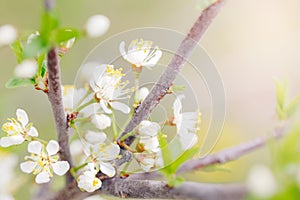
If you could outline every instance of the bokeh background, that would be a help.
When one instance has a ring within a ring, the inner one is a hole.
[[[299,93],[300,75],[299,65],[300,61],[300,23],[300,0],[242,0],[228,0],[222,11],[214,21],[200,43],[215,63],[222,77],[226,93],[227,107],[226,121],[221,137],[213,151],[228,147],[261,135],[270,133],[277,122],[275,112],[275,89],[274,78],[287,79],[292,93]],[[200,13],[199,6],[202,0],[163,0],[142,1],[138,0],[116,0],[112,1],[96,0],[59,0],[57,5],[63,25],[67,26],[82,27],[89,16],[100,13],[109,17],[111,24],[109,31],[102,37],[95,39],[81,39],[61,61],[63,81],[64,84],[72,84],[77,71],[85,57],[98,43],[115,34],[132,28],[151,27],[160,27],[172,29],[183,33],[187,32]],[[54,126],[50,106],[45,95],[30,88],[6,89],[4,84],[13,74],[13,70],[17,63],[11,50],[7,47],[2,47],[0,51],[0,122],[4,123],[7,117],[14,116],[15,109],[20,107],[26,110],[40,132],[45,137],[51,138],[55,137]],[[0,24],[13,24],[22,34],[38,29],[42,7],[42,1],[30,0],[25,1],[9,0],[0,0]],[[186,175],[191,179],[196,181],[215,182],[242,181],[245,177],[248,169],[253,163],[262,162],[268,162],[268,149],[265,148],[226,165],[219,172],[199,172],[195,175]],[[12,147],[10,151],[16,151],[20,149]],[[25,193],[26,189],[18,195]]]

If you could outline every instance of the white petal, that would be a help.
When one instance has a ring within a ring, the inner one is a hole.
[[[92,122],[98,129],[103,130],[111,126],[111,118],[106,115],[102,114],[95,114],[94,116],[93,114],[92,121]]]
[[[122,56],[126,61],[127,57],[125,49],[125,43],[126,42],[122,41],[119,46],[119,49]]]
[[[10,136],[6,137],[2,137],[0,141],[0,145],[3,147],[8,147],[14,145],[22,144],[25,140],[23,136],[19,134],[19,135]]]
[[[112,112],[107,106],[103,100],[101,100],[100,103],[101,107],[105,113],[109,114],[113,113]]]
[[[102,143],[106,140],[107,137],[106,134],[102,132],[98,132],[88,131],[86,135],[85,134],[85,138],[89,143],[93,144]]]
[[[178,135],[179,139],[181,143],[182,149],[185,150],[192,148],[196,143],[198,139],[197,135],[193,133],[186,132],[184,135]]]
[[[115,175],[116,171],[114,167],[113,168],[112,164],[103,162],[100,162],[100,168],[101,172],[109,176],[109,177],[113,177]]]
[[[118,110],[126,114],[128,114],[130,111],[130,109],[126,104],[118,102],[112,102],[111,104],[112,108],[115,108],[113,109]]]
[[[162,51],[158,49],[157,49],[155,53],[155,56],[150,59],[147,61],[143,63],[143,66],[147,67],[151,67],[157,64],[157,63],[161,57],[162,55]]]
[[[21,78],[27,78],[25,79],[33,78],[37,72],[38,66],[36,61],[32,60],[26,60],[24,61],[18,65],[16,67],[14,71],[15,76]]]
[[[160,130],[160,125],[158,123],[147,121],[149,120],[143,120],[140,124],[138,129],[141,136],[153,136],[157,135],[159,130]]]
[[[40,173],[36,176],[35,181],[38,185],[39,184],[46,183],[50,181],[50,177],[48,173],[44,171]]]
[[[4,25],[0,27],[0,46],[7,45],[13,42],[17,37],[17,32],[15,28],[11,25]]]
[[[27,113],[22,109],[17,109],[16,114],[18,121],[20,121],[23,127],[25,127],[28,123],[29,120],[28,119]]]
[[[59,150],[59,146],[58,142],[54,140],[50,140],[46,147],[47,152],[49,156],[51,156],[57,154],[57,153]]]
[[[143,87],[139,89],[138,96],[138,101],[140,102],[144,101],[147,96],[149,93],[149,92],[148,88],[144,87]]]
[[[33,141],[29,143],[28,146],[28,152],[31,153],[36,154],[40,154],[42,150],[42,144],[38,141]]]
[[[72,141],[70,145],[70,151],[73,156],[77,156],[81,154],[82,152],[83,154],[83,146],[82,142],[78,139],[73,141]]]
[[[116,158],[119,154],[120,153],[120,149],[119,145],[118,145],[111,143],[111,144],[105,147],[104,148],[100,146],[100,151],[98,154],[99,160],[106,161],[110,161],[114,159],[116,159]],[[99,148],[99,147],[97,148],[98,150]]]
[[[29,135],[33,137],[38,137],[38,132],[36,128],[32,126],[28,132],[28,136]]]
[[[174,116],[176,119],[178,115],[180,115],[182,109],[182,105],[181,101],[184,97],[184,95],[181,95],[177,96],[173,104]]]
[[[37,164],[35,162],[31,161],[27,161],[20,164],[20,166],[21,170],[25,173],[31,173],[34,169]]]
[[[106,16],[102,15],[94,15],[89,18],[86,24],[86,31],[89,37],[98,37],[104,34],[108,29],[110,25],[110,21],[109,20]]]
[[[66,161],[59,161],[57,162],[52,164],[52,166],[54,173],[60,176],[64,175],[70,168],[70,166],[68,162]]]

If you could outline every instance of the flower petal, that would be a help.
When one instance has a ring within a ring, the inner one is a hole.
[[[22,144],[25,140],[23,136],[19,134],[17,135],[5,137],[2,137],[0,140],[0,145],[3,147],[8,147],[14,145]]]
[[[22,109],[17,109],[16,114],[18,121],[20,121],[23,127],[25,127],[28,123],[29,120],[28,119],[27,113]]]
[[[103,130],[111,126],[111,118],[106,115],[102,114],[95,114],[94,116],[93,114],[92,121],[92,122],[98,129]]]
[[[106,134],[102,132],[98,132],[88,131],[86,135],[85,134],[85,138],[89,143],[93,144],[102,143],[106,140],[107,137]]]
[[[70,168],[70,166],[68,162],[66,161],[59,161],[57,162],[52,164],[52,166],[54,173],[60,176],[64,175]]]
[[[122,41],[119,46],[119,49],[122,56],[126,61],[127,59],[127,55],[125,49],[125,43],[126,42]]]
[[[59,146],[58,142],[54,140],[50,140],[46,147],[47,152],[49,156],[51,156],[57,154],[57,153],[59,150]]]
[[[29,143],[28,146],[28,152],[31,153],[36,154],[40,154],[42,150],[42,146],[41,142],[37,141],[33,141]]]
[[[31,173],[33,171],[37,164],[35,162],[31,161],[25,161],[27,162],[22,162],[20,165],[21,170],[25,173]]]
[[[118,110],[126,114],[128,114],[130,111],[130,109],[126,104],[118,102],[111,102],[111,104],[110,104],[112,108],[115,108],[113,109]]]
[[[38,137],[38,132],[36,128],[32,126],[28,132],[28,136],[29,135],[33,137]]]
[[[103,162],[100,162],[100,168],[101,172],[109,176],[109,177],[113,177],[115,175],[116,171],[114,167],[113,168],[112,164]]]
[[[44,171],[40,173],[36,176],[35,181],[38,185],[39,184],[46,183],[50,181],[50,177],[48,173]]]
[[[120,148],[119,145],[118,145],[111,143],[111,144],[101,149],[100,147],[100,151],[98,155],[99,159],[105,161],[109,161],[114,159],[118,156],[120,152]]]

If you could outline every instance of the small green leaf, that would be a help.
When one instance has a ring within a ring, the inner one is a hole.
[[[24,79],[16,78],[12,78],[10,79],[9,79],[5,85],[6,88],[10,88],[23,87],[31,85],[34,85],[35,83],[36,82],[32,79]]]
[[[292,117],[298,110],[299,109],[299,105],[300,95],[299,95],[295,97],[294,97],[288,105],[287,105],[285,110],[287,117],[288,118]]]
[[[17,59],[17,62],[20,63],[23,61],[23,48],[22,44],[20,40],[17,40],[10,45],[10,46],[14,53]]]
[[[67,28],[62,28],[64,29],[60,29],[56,30],[54,34],[55,34],[55,42],[60,43],[65,42],[73,38],[78,38],[80,35],[80,31],[76,30],[77,29]]]
[[[39,36],[35,36],[29,44],[25,45],[24,49],[23,56],[24,59],[33,57],[37,57],[39,55],[47,52],[49,48],[49,47],[46,41],[45,41]]]
[[[43,14],[42,19],[41,29],[40,32],[42,39],[49,42],[51,39],[50,37],[53,31],[58,28],[59,24],[58,13],[57,15],[56,11],[47,11]]]
[[[183,85],[172,85],[170,89],[172,92],[183,92],[185,90],[185,86]]]
[[[279,107],[283,110],[284,110],[283,107],[284,109],[286,99],[287,91],[287,83],[286,81],[282,81],[280,82],[279,80],[275,80],[276,88],[276,93],[277,103]]]

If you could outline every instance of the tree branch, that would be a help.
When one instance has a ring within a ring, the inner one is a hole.
[[[276,128],[273,134],[266,136],[257,138],[253,140],[225,149],[214,154],[212,154],[202,158],[188,160],[181,166],[177,172],[178,174],[195,170],[198,170],[205,167],[216,164],[223,164],[237,159],[262,147],[266,145],[268,141],[282,138],[287,133],[284,128]],[[159,172],[149,172],[147,173],[143,173],[130,175],[127,179],[134,180],[145,180],[145,179],[149,180],[158,178],[162,176]]]
[[[224,0],[217,0],[217,1],[204,10],[191,29],[186,37],[182,42],[179,47],[176,53],[168,65],[168,66],[157,82],[152,89],[149,94],[140,106],[123,132],[118,139],[118,141],[124,136],[128,133],[132,131],[141,121],[147,119],[151,113],[153,109],[157,106],[162,98],[166,95],[169,88],[172,84],[180,71],[183,67],[187,59],[190,55],[196,46],[201,37],[202,37],[212,21],[218,13],[224,2]],[[131,136],[126,139],[126,144],[129,145],[132,143],[136,136]]]
[[[257,138],[251,141],[240,144],[229,148],[214,154],[206,156],[206,157],[198,159],[193,159],[186,162],[179,168],[178,173],[182,173],[185,172],[202,168],[209,165],[226,163],[237,159],[247,154],[264,146],[268,141],[281,138],[286,134],[288,133],[282,128],[276,128],[273,134],[268,136]]]
[[[75,188],[63,190],[53,197],[48,200],[61,200],[70,199],[75,200],[85,198],[92,195],[98,194],[102,194],[111,195],[124,198],[161,199],[190,199],[221,200],[238,200],[243,199],[246,193],[245,185],[237,184],[216,184],[202,183],[186,182],[179,186],[172,188],[167,186],[166,182],[160,181],[136,180],[116,179],[111,180],[104,180],[101,190],[96,192],[92,193],[81,192],[79,189]]]
[[[53,48],[47,53],[47,63],[48,73],[49,87],[48,98],[51,104],[54,116],[59,145],[60,145],[60,158],[63,160],[68,161],[72,168],[73,165],[72,160],[70,153],[69,146],[69,129],[66,118],[66,115],[64,111],[62,96],[61,84],[60,71],[60,67],[57,49]],[[73,177],[68,173],[66,177],[67,183],[69,183],[72,181]]]

